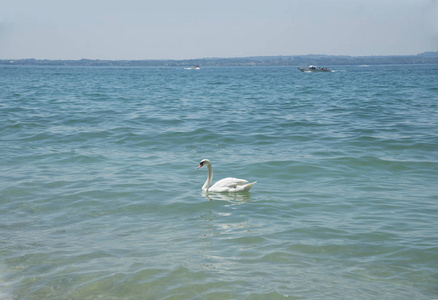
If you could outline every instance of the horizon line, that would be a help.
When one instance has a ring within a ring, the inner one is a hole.
[[[0,58],[0,60],[8,60],[12,61],[21,60],[35,60],[58,61],[79,61],[83,60],[106,61],[186,61],[195,60],[218,59],[236,59],[257,58],[280,57],[295,57],[314,56],[337,57],[350,57],[354,58],[367,57],[395,57],[412,56],[416,56],[428,53],[438,53],[438,51],[426,51],[421,53],[413,54],[398,54],[376,55],[360,55],[330,54],[311,54],[289,55],[263,55],[245,56],[223,57],[214,57],[192,58],[172,59],[172,58],[150,59],[152,58],[134,59],[113,59],[91,58],[72,59],[64,58],[55,59],[43,58]]]

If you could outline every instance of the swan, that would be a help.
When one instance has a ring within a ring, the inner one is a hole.
[[[208,175],[207,179],[202,187],[202,191],[215,192],[248,192],[251,188],[257,181],[250,183],[249,184],[247,180],[228,177],[220,180],[210,187],[213,177],[213,171],[211,163],[208,159],[203,159],[198,167],[198,169],[205,165],[208,167]]]

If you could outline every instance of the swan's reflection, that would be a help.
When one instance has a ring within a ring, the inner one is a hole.
[[[198,255],[198,266],[203,269],[229,274],[236,272],[238,264],[239,257],[226,252],[218,251],[218,249],[237,246],[242,248],[251,247],[246,240],[253,235],[251,220],[241,210],[245,210],[245,206],[240,206],[251,199],[251,193],[222,193],[202,192],[202,194],[208,201],[226,201],[225,204],[209,205],[207,210],[201,214],[200,219],[203,224],[203,229],[200,233],[200,237],[203,243]]]
[[[248,192],[242,193],[216,193],[203,191],[202,194],[207,200],[211,201],[215,200],[226,201],[235,204],[242,204],[250,200],[252,195]]]

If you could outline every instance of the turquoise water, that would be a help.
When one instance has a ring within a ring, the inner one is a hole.
[[[215,67],[192,70],[173,68],[0,67],[0,299],[435,299],[438,295],[438,65],[416,66],[337,66],[332,73],[307,74],[290,67]],[[207,177],[207,169],[196,169],[203,158],[209,158],[214,168],[214,181],[230,176],[257,182],[249,194],[202,194],[201,187]]]

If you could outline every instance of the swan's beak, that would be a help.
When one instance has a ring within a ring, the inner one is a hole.
[[[201,168],[203,165],[204,164],[200,164],[197,169]]]

